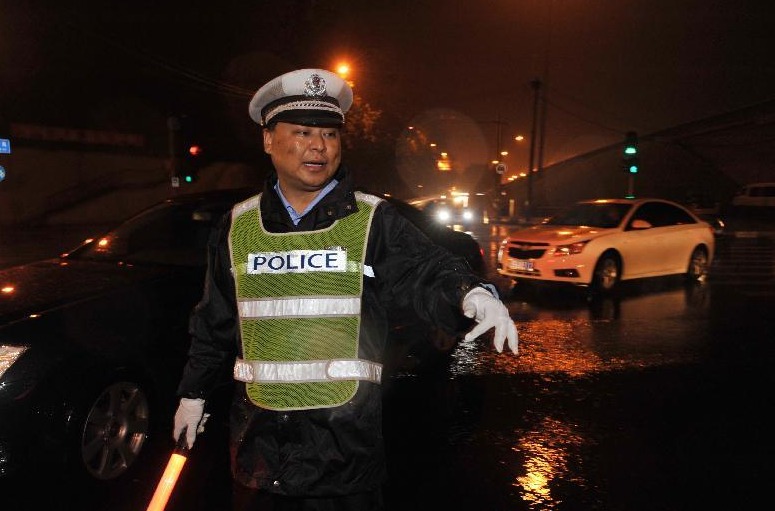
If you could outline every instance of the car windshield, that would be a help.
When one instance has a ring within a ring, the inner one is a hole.
[[[70,253],[67,257],[71,259],[124,262],[135,264],[169,264],[187,266],[203,265],[206,261],[206,243],[213,224],[220,216],[220,212],[209,209],[198,208],[193,204],[164,203],[153,207],[128,220],[113,230],[92,240]]]
[[[550,225],[581,226],[604,228],[613,228],[618,226],[628,211],[631,209],[632,205],[625,203],[615,203],[596,202],[592,203],[581,203],[575,204],[563,210],[546,220],[543,224]]]

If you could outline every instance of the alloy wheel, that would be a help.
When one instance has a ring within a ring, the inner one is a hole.
[[[142,449],[148,434],[150,409],[148,400],[144,392],[137,384],[129,382],[116,382],[105,388],[93,404],[86,417],[83,427],[80,446],[81,458],[88,473],[96,479],[105,480],[113,479],[124,474],[135,461]]]

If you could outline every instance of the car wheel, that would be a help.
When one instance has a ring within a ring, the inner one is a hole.
[[[621,275],[621,262],[619,257],[615,253],[609,252],[603,254],[598,261],[593,272],[592,283],[593,290],[604,293],[610,293],[615,290],[619,283]]]
[[[687,281],[695,282],[704,280],[708,272],[709,264],[708,252],[702,247],[696,247],[692,252],[686,274]]]
[[[150,406],[148,397],[140,385],[129,381],[116,381],[105,386],[84,408],[85,412],[76,431],[75,444],[80,471],[90,479],[104,481],[113,480],[123,475],[133,466],[144,446],[150,427]]]

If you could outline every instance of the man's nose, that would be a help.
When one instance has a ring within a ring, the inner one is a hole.
[[[326,147],[324,137],[322,133],[316,133],[311,136],[310,148],[321,151],[325,151]]]

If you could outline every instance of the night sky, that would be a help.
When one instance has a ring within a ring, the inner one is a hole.
[[[546,94],[546,163],[620,141],[629,129],[646,134],[775,99],[775,23],[767,2],[760,0],[520,0],[263,1],[255,0],[208,2],[170,0],[119,2],[88,0],[79,2],[0,0],[0,121],[36,123],[88,128],[109,126],[117,130],[147,129],[163,125],[168,114],[188,115],[218,129],[254,134],[246,107],[254,89],[281,72],[300,67],[333,67],[340,59],[351,62],[356,89],[366,102],[383,111],[383,123],[394,126],[422,123],[431,134],[455,143],[454,124],[477,129],[486,151],[493,154],[500,125],[501,147],[520,154],[512,135],[531,134],[534,94],[530,81],[539,78]]]

